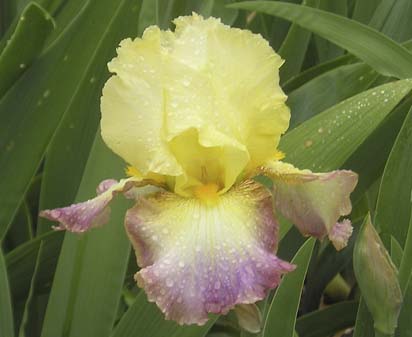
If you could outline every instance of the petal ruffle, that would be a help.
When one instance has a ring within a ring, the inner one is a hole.
[[[93,227],[103,225],[108,222],[110,214],[110,209],[108,206],[116,193],[125,193],[134,187],[144,185],[148,182],[136,177],[134,177],[127,179],[123,179],[118,182],[113,179],[103,180],[96,189],[98,195],[94,198],[80,203],[70,205],[66,207],[49,210],[42,210],[39,215],[50,220],[59,222],[58,226],[53,228],[57,230],[66,230],[78,233],[84,232]]]
[[[290,164],[279,161],[274,161],[269,163],[262,168],[262,173],[272,178],[273,182],[274,195],[276,208],[289,220],[293,222],[304,235],[312,235],[322,240],[327,234],[337,249],[344,248],[351,233],[351,227],[350,222],[344,222],[337,225],[338,217],[348,215],[351,211],[351,207],[350,195],[357,183],[358,177],[356,173],[348,170],[339,170],[326,173],[314,173],[309,170],[299,170]]]
[[[136,275],[137,283],[145,289],[149,300],[156,303],[165,314],[167,319],[172,319],[181,324],[204,324],[208,318],[208,313],[226,313],[237,304],[246,303],[253,303],[265,297],[267,290],[278,285],[281,275],[294,269],[292,265],[277,258],[274,254],[277,241],[278,224],[274,216],[272,198],[266,189],[255,182],[247,181],[219,197],[215,204],[207,204],[197,199],[183,198],[171,193],[158,193],[149,198],[143,198],[127,213],[125,223],[126,229],[135,249],[138,263],[142,268]]]
[[[283,62],[262,37],[249,31],[228,27],[215,18],[203,19],[199,14],[175,19],[176,28],[174,32],[161,30],[154,26],[147,28],[141,38],[123,40],[117,51],[119,55],[108,64],[110,72],[115,73],[105,85],[101,102],[102,116],[101,128],[103,138],[110,148],[146,176],[151,171],[168,177],[169,187],[182,196],[193,196],[193,187],[212,181],[220,186],[222,194],[230,188],[244,170],[250,170],[262,164],[272,156],[281,136],[288,127],[290,112],[285,103],[286,97],[279,85],[279,68]],[[196,152],[196,157],[188,156],[192,152]]]
[[[340,250],[347,246],[347,243],[352,234],[353,230],[353,228],[350,220],[349,219],[345,219],[340,222],[337,222],[328,233],[328,236],[330,240],[333,244],[336,249],[336,250]]]

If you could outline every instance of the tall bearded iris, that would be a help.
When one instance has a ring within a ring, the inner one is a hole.
[[[230,28],[214,18],[205,19],[194,15],[175,19],[176,31],[162,31],[156,26],[148,27],[141,38],[122,40],[117,55],[109,64],[109,70],[114,74],[105,85],[101,102],[102,115],[101,126],[102,137],[108,146],[128,163],[128,178],[120,181],[106,180],[99,185],[96,198],[64,208],[42,211],[42,216],[60,222],[59,228],[75,232],[84,232],[105,222],[108,216],[108,204],[117,192],[136,200],[135,206],[126,212],[125,227],[134,248],[140,270],[135,276],[138,285],[144,289],[150,301],[154,301],[168,318],[181,324],[206,323],[209,313],[225,313],[237,304],[253,303],[265,297],[268,290],[278,285],[281,275],[293,270],[294,266],[275,257],[279,227],[275,214],[279,212],[296,225],[304,235],[313,235],[320,239],[328,236],[338,250],[345,246],[352,229],[349,221],[337,222],[339,217],[351,211],[350,194],[357,183],[357,175],[350,171],[335,171],[328,173],[313,173],[308,170],[300,170],[282,161],[282,155],[277,149],[280,137],[288,128],[290,113],[285,103],[287,97],[280,88],[278,71],[283,61],[262,37],[245,30]],[[260,174],[272,178],[273,191],[254,181],[253,177]],[[157,192],[136,196],[135,189],[148,184],[158,186]]]

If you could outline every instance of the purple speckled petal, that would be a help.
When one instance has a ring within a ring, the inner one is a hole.
[[[314,173],[308,170],[300,170],[289,164],[279,161],[275,161],[266,165],[262,170],[262,173],[272,178],[275,202],[276,208],[289,220],[295,224],[304,235],[311,235],[321,239],[328,235],[332,231],[340,216],[348,215],[351,211],[351,207],[350,195],[357,183],[358,177],[356,173],[346,170],[339,170],[326,173]],[[341,237],[334,235],[329,236],[332,241],[337,240],[340,242],[334,245],[337,249],[341,249],[347,244],[347,238],[351,235],[346,229],[344,232],[350,235],[343,241]]]
[[[337,222],[332,228],[328,234],[329,239],[337,250],[340,250],[347,246],[348,241],[352,234],[353,230],[353,228],[350,220],[349,219],[345,219],[340,222]]]
[[[108,222],[110,214],[110,209],[108,205],[113,198],[115,194],[125,192],[137,185],[142,184],[142,179],[134,177],[128,179],[124,179],[118,182],[116,180],[110,179],[102,181],[97,188],[97,192],[98,196],[92,199],[65,207],[49,210],[44,210],[40,212],[40,216],[59,223],[60,224],[53,229],[60,230],[66,230],[79,233],[84,232],[90,229],[104,224]]]
[[[277,240],[278,224],[274,216],[272,197],[264,187],[252,181],[247,181],[224,194],[213,204],[206,204],[197,199],[183,198],[173,194],[163,192],[138,201],[135,207],[127,212],[125,223],[126,229],[135,249],[138,263],[142,268],[135,277],[139,285],[146,291],[149,300],[156,303],[168,319],[174,320],[181,324],[204,324],[208,318],[208,313],[225,314],[237,304],[253,303],[264,298],[268,290],[278,285],[282,274],[293,270],[294,266],[274,256]]]

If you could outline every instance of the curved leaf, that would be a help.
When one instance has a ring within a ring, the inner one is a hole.
[[[7,270],[3,254],[0,248],[0,306],[1,310],[0,321],[0,336],[9,337],[15,336],[14,335],[13,312],[11,304],[11,300]]]
[[[326,171],[340,167],[350,156],[380,124],[384,119],[412,88],[412,80],[402,80],[383,85],[369,90],[348,99],[317,115],[289,132],[282,138],[280,146],[287,156],[287,161],[303,168],[307,168]]]
[[[412,55],[403,47],[384,35],[367,26],[347,18],[316,9],[308,7],[285,3],[272,1],[248,1],[230,5],[230,7],[260,12],[280,17],[298,24],[347,50],[364,61],[383,75],[404,78],[412,77]]]
[[[320,337],[329,336],[340,331],[354,326],[359,302],[355,301],[346,301],[328,306],[322,309],[311,312],[298,318],[296,324],[296,329],[299,334],[299,337]]]
[[[375,217],[375,224],[384,232],[394,236],[401,246],[404,246],[408,230],[412,207],[411,206],[412,177],[411,173],[412,169],[412,108],[406,118],[392,150],[385,168],[380,188]],[[387,205],[397,205],[393,207]]]
[[[299,305],[302,288],[307,270],[312,254],[313,247],[315,242],[313,238],[307,240],[298,251],[292,261],[292,263],[297,265],[297,269],[294,271],[284,276],[279,286],[276,291],[268,312],[261,337],[279,336],[286,337],[294,337],[296,317]]]
[[[34,2],[30,2],[23,12],[13,34],[0,55],[0,97],[5,93],[31,63],[36,56],[42,51],[44,43],[49,34],[53,29],[55,24],[52,18],[41,6]]]

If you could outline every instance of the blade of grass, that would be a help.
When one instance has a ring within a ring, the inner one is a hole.
[[[412,15],[412,2],[408,0],[395,0],[391,11],[385,22],[382,32],[386,35],[392,38],[397,41],[402,42],[412,38],[412,30],[410,22]]]
[[[331,305],[319,310],[314,311],[298,318],[296,324],[296,329],[299,334],[299,337],[321,337],[333,335],[340,331],[354,326],[359,303],[358,301],[347,301]]]
[[[132,10],[123,9],[123,13],[117,14],[117,21],[112,24],[112,29],[103,33],[104,37],[101,43],[101,51],[91,57],[95,60],[90,62],[83,75],[70,102],[64,107],[65,111],[53,138],[49,144],[44,166],[39,205],[40,209],[50,209],[72,203],[76,194],[88,157],[90,150],[94,140],[100,117],[100,96],[104,83],[109,76],[106,63],[115,55],[115,47],[123,37],[136,36],[136,26],[130,23],[137,20],[138,8],[133,6],[134,1],[126,1],[122,8],[132,5]],[[52,223],[45,219],[38,219],[37,233],[43,233],[51,228]],[[65,175],[63,180],[61,172],[69,171],[71,175]]]
[[[355,6],[352,18],[353,19],[360,22],[364,24],[369,24],[369,23],[375,12],[378,5],[383,1],[381,0],[357,0]]]
[[[247,2],[241,2],[229,6],[235,8],[261,12],[283,18],[298,24],[347,50],[364,61],[380,73],[387,76],[394,76],[400,78],[405,78],[412,77],[412,55],[403,47],[384,35],[367,26],[344,17],[313,8],[286,3],[266,1],[251,1]]]
[[[344,51],[340,48],[327,40],[326,40],[319,36],[315,35],[314,39],[318,55],[320,62],[324,62],[342,55]],[[347,17],[348,14],[347,1],[323,0],[321,0],[319,8],[323,10],[340,16]]]
[[[285,62],[280,69],[280,78],[283,83],[299,73],[302,67],[311,36],[311,32],[304,29],[295,24],[292,24],[278,52],[281,57],[285,60]],[[318,8],[320,0],[303,0],[302,5]]]
[[[13,222],[9,230],[5,239],[5,247],[7,247],[7,252],[13,249],[27,241],[31,240],[33,236],[32,223],[32,216],[28,205],[26,201],[24,201],[19,209]]]
[[[50,287],[53,277],[55,268],[64,236],[64,232],[49,232],[34,239],[18,247],[6,255],[6,260],[9,277],[12,296],[16,299],[21,299],[26,296],[30,286],[32,275],[36,262],[40,245],[43,244],[43,250],[41,255],[39,255],[40,259],[39,264],[44,269],[44,273],[38,276],[38,280],[40,284],[45,285],[43,291]]]
[[[139,16],[138,23],[138,28],[137,30],[138,36],[141,36],[145,29],[149,26],[154,24],[155,25],[159,25],[160,21],[159,10],[160,10],[159,5],[159,0],[143,0],[142,3]]]
[[[401,264],[401,262],[403,253],[403,249],[402,248],[396,239],[392,236],[391,237],[391,247],[390,254],[393,262],[399,271],[399,268]],[[401,282],[400,285],[402,286]]]
[[[405,244],[399,269],[399,281],[401,288],[404,293],[407,286],[408,281],[411,277],[412,273],[412,213],[411,215],[409,224],[409,228]],[[412,188],[411,190],[411,197],[412,195]]]
[[[1,311],[0,318],[0,337],[13,337],[14,335],[13,312],[12,308],[8,276],[4,257],[2,252],[0,248],[0,307]]]
[[[338,251],[330,244],[322,251],[313,264],[313,268],[310,269],[308,273],[304,304],[304,308],[305,312],[315,310],[319,307],[324,290],[332,279],[349,264],[351,263],[352,259],[353,250],[359,226],[355,226],[355,230],[350,239],[346,248],[340,251]]]
[[[289,132],[282,138],[280,146],[287,156],[287,161],[303,167],[324,171],[340,167],[350,156],[381,123],[385,118],[412,88],[412,81],[404,80],[387,84],[374,88],[348,99],[317,115]]]
[[[398,327],[395,334],[396,337],[412,337],[412,322],[411,318],[412,310],[412,274],[411,274],[405,288],[404,294],[404,298],[399,318],[398,323]]]
[[[42,337],[82,337],[97,336],[102,337],[109,336],[115,320],[130,251],[130,245],[122,225],[125,212],[130,205],[126,200],[120,198],[113,203],[110,222],[103,227],[92,231],[81,236],[69,233],[66,234],[55,275],[43,327]],[[98,131],[76,200],[88,200],[95,192],[95,188],[99,182],[110,177],[117,178],[123,175],[124,163],[108,149],[103,142]]]
[[[284,276],[281,283],[276,291],[267,315],[262,334],[263,337],[267,337],[277,335],[284,337],[293,337],[295,328],[296,317],[300,300],[301,293],[308,266],[312,255],[312,251],[315,243],[314,239],[308,239],[299,250],[292,261],[292,263],[297,265],[297,269],[294,271]]]
[[[283,89],[287,94],[295,90],[304,84],[313,79],[327,72],[343,65],[351,64],[357,61],[356,58],[349,54],[347,55],[341,56],[333,60],[328,61],[312,67],[305,70],[296,76],[287,81],[283,86]]]
[[[21,337],[25,337],[31,334],[27,330],[27,326],[29,321],[33,303],[32,302],[35,291],[36,291],[37,279],[38,272],[40,260],[36,257],[36,263],[34,268],[33,275],[32,279],[30,283],[30,288],[25,305],[22,320],[20,324],[20,326],[18,336]],[[41,242],[39,248],[37,255],[38,256],[42,253],[43,247],[43,242]]]
[[[412,208],[410,202],[412,187],[412,177],[410,173],[412,166],[412,158],[410,154],[412,153],[412,108],[406,118],[388,159],[384,172],[380,188],[375,217],[375,223],[383,232],[394,236],[403,247],[408,231]],[[396,205],[396,207],[389,207],[386,205]]]
[[[55,24],[50,14],[35,2],[30,2],[23,12],[13,34],[0,55],[0,98],[6,92],[21,75],[24,71],[42,51],[45,40],[53,29]]]
[[[375,337],[373,325],[373,320],[363,299],[361,298],[358,310],[353,337]]]
[[[361,63],[346,65],[338,67],[315,78],[290,93],[287,102],[292,111],[290,125],[291,130],[297,125],[332,106],[347,98],[366,90],[377,77],[376,73],[372,71],[370,67]]]
[[[365,191],[382,175],[388,157],[405,118],[412,104],[412,96],[408,95],[383,121],[346,161],[343,167],[349,167],[360,174],[358,184],[356,189],[352,196],[352,200],[356,201],[360,199]]]
[[[2,239],[27,191],[44,155],[47,146],[57,126],[64,111],[63,105],[71,98],[69,93],[77,83],[80,67],[79,63],[85,62],[87,59],[82,59],[83,53],[90,48],[85,48],[82,40],[82,49],[79,55],[81,61],[74,64],[72,69],[71,61],[67,63],[67,67],[60,66],[66,49],[71,41],[70,36],[84,11],[71,22],[66,29],[66,34],[55,46],[35,61],[33,65],[22,75],[22,79],[15,84],[0,101],[0,118],[2,122],[0,126],[0,169],[3,177],[15,177],[15,179],[3,178],[1,182],[2,192],[0,196],[0,240]],[[51,86],[55,91],[55,95],[50,95]],[[65,78],[64,85],[61,85],[61,78]],[[90,4],[87,0],[84,9]]]

